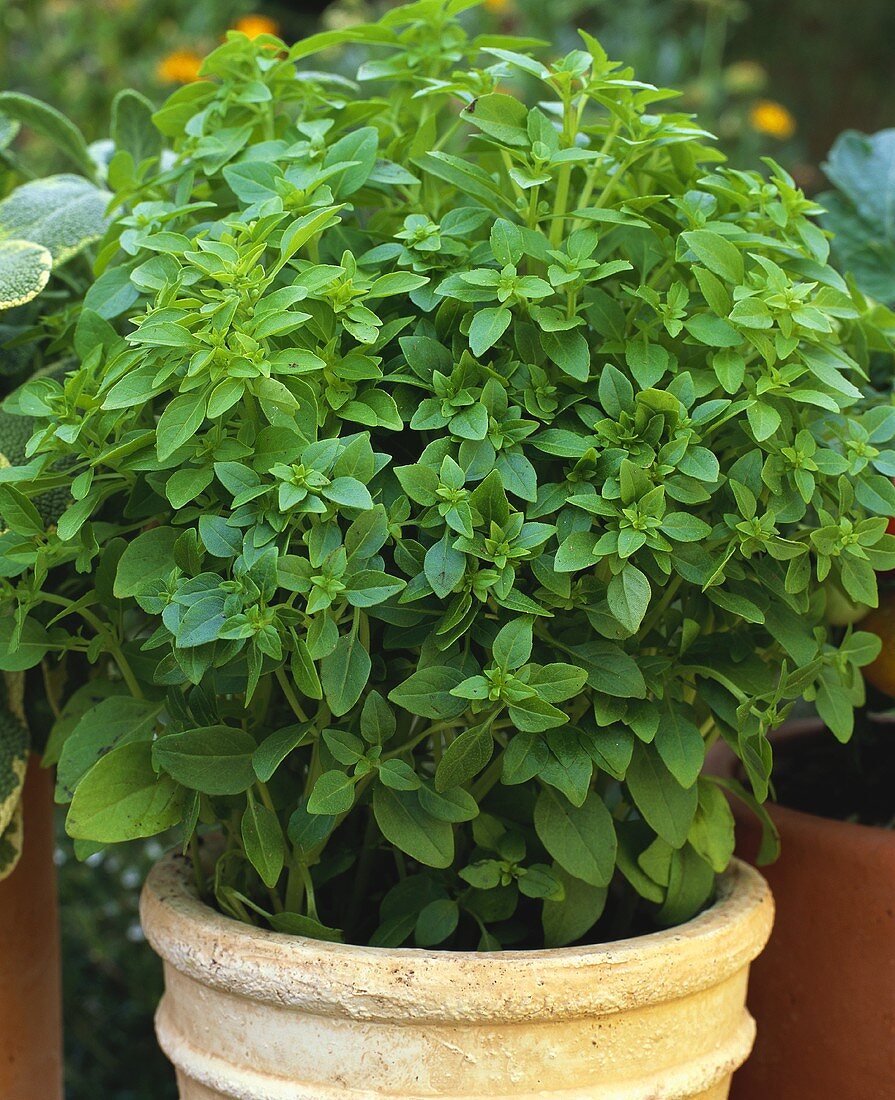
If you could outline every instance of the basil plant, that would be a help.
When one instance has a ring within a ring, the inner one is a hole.
[[[873,605],[877,570],[895,566],[887,519],[895,510],[895,408],[860,409],[866,361],[881,337],[827,257],[829,241],[812,219],[817,210],[772,161],[766,175],[729,169],[691,116],[661,110],[674,93],[638,81],[582,32],[580,49],[558,58],[529,41],[467,34],[461,15],[469,0],[422,0],[369,25],[320,34],[289,48],[275,37],[233,34],[205,60],[202,80],[179,89],[153,117],[136,111],[107,168],[115,218],[99,249],[93,284],[72,337],[78,369],[30,381],[6,402],[7,412],[35,417],[25,462],[0,474],[2,609],[0,668],[44,666],[63,689],[48,752],[79,850],[172,829],[193,856],[199,891],[228,915],[281,931],[383,946],[536,947],[605,939],[684,921],[709,902],[734,849],[730,791],[758,807],[770,792],[770,733],[797,699],[811,699],[836,736],[847,738],[878,639],[857,631],[836,639],[824,627],[828,585]],[[703,774],[707,746],[722,737],[743,761],[743,785]],[[61,485],[71,495],[53,523],[41,518],[35,502]],[[323,71],[334,54],[361,61],[355,80]]]

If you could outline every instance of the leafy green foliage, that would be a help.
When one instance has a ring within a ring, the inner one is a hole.
[[[828,586],[874,604],[877,570],[895,566],[892,408],[863,408],[868,349],[886,344],[861,300],[827,264],[828,239],[811,218],[818,210],[773,163],[769,177],[729,170],[691,117],[659,109],[672,93],[638,81],[593,41],[547,66],[506,38],[471,39],[454,15],[464,4],[424,0],[367,26],[310,38],[290,50],[234,34],[204,62],[208,79],[177,91],[153,118],[174,156],[158,159],[144,133],[108,165],[118,215],[100,247],[97,278],[73,335],[79,370],[26,384],[7,403],[7,411],[36,418],[26,463],[0,475],[5,632],[0,634],[0,668],[62,652],[82,654],[135,701],[134,735],[119,736],[108,697],[60,723],[52,742],[74,784],[68,831],[86,841],[109,842],[182,824],[186,844],[202,826],[220,827],[227,842],[210,884],[223,911],[285,931],[385,945],[530,946],[685,920],[707,902],[732,852],[732,814],[718,784],[701,775],[707,742],[722,736],[742,759],[755,805],[767,797],[772,756],[767,736],[798,698],[814,699],[837,735],[846,737],[875,642],[858,631],[838,642],[823,625]],[[305,57],[347,40],[370,47],[356,84],[304,69]],[[48,530],[32,506],[70,459],[71,505]],[[499,90],[517,72],[537,82],[538,108]],[[142,117],[136,101],[119,110],[122,133]]]

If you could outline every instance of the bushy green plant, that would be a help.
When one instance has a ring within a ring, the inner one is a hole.
[[[530,946],[604,937],[685,920],[707,902],[732,853],[733,824],[721,781],[702,774],[706,745],[721,735],[741,757],[753,791],[731,785],[755,806],[767,796],[772,755],[767,738],[796,698],[808,697],[843,739],[879,641],[856,631],[834,646],[823,627],[828,578],[858,600],[876,602],[875,569],[895,565],[886,519],[895,509],[889,473],[895,409],[857,413],[869,324],[828,258],[813,206],[774,163],[769,176],[728,170],[691,117],[657,110],[673,94],[638,81],[583,33],[581,49],[543,64],[518,40],[467,37],[457,1],[424,0],[367,25],[297,43],[233,35],[205,61],[205,80],[176,92],[153,119],[176,156],[161,168],[145,118],[108,166],[120,214],[107,236],[73,342],[82,364],[63,381],[32,380],[5,407],[38,418],[26,465],[0,475],[4,596],[0,667],[22,668],[61,653],[98,674],[68,702],[50,744],[71,834],[89,847],[181,825],[194,854],[196,829],[220,828],[225,843],[203,888],[227,914],[282,930],[384,945]],[[344,40],[371,48],[355,84],[306,70],[306,58]],[[31,500],[58,484],[60,457],[75,501],[48,530]],[[499,89],[518,70],[540,82],[542,103],[530,108]]]

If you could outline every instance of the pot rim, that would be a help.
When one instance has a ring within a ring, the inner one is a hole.
[[[439,1021],[566,1019],[661,1003],[719,984],[747,966],[764,949],[773,921],[773,902],[768,884],[757,870],[736,859],[719,879],[717,899],[709,908],[681,926],[609,943],[549,949],[472,952],[373,947],[316,940],[253,927],[221,914],[198,898],[188,858],[171,852],[151,869],[141,896],[141,917],[147,940],[170,967],[206,985],[256,1000],[323,1014],[396,1022],[409,1018]]]

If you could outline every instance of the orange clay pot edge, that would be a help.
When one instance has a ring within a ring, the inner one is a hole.
[[[895,830],[835,820],[776,805],[767,807],[781,834],[782,850],[779,862],[762,868],[775,894],[778,918],[768,947],[752,969],[748,1002],[759,1028],[754,1054],[734,1079],[731,1100],[867,1100],[880,1100],[891,1095],[895,1073]],[[753,858],[758,848],[760,828],[752,813],[734,801],[740,857]],[[773,735],[772,742],[807,737],[823,728],[815,719],[792,722]],[[731,756],[713,761],[716,772],[735,775],[736,760]]]
[[[62,1100],[62,1043],[60,951],[53,827],[53,776],[41,768],[37,757],[30,758],[23,794],[24,824],[24,844],[21,859],[12,874],[0,884],[0,1097],[4,1100]]]

